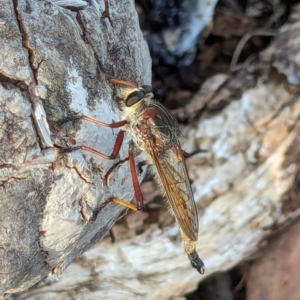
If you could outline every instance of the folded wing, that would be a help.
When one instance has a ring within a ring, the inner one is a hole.
[[[177,141],[173,147],[165,150],[163,154],[159,153],[159,155],[155,150],[155,146],[149,141],[147,147],[152,158],[157,170],[157,179],[162,185],[174,214],[177,222],[186,236],[188,238],[193,241],[197,241],[198,235],[198,218],[196,206],[189,181],[189,178],[185,162],[185,158],[182,151],[180,143]]]

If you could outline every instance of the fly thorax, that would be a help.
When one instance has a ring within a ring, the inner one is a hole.
[[[179,133],[179,128],[177,122],[173,117],[159,102],[154,102],[149,105],[146,108],[137,120],[136,127],[138,138],[144,142],[151,142],[156,151],[162,153],[166,150],[174,146],[174,144],[177,140]]]
[[[142,115],[146,108],[144,103],[139,103],[133,107],[124,107],[123,112],[122,119],[124,119],[128,121],[128,131],[130,131],[134,143],[140,150],[144,150],[144,138],[141,134],[139,129],[139,125],[142,121]]]

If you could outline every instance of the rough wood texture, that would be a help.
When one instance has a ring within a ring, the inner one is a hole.
[[[107,122],[119,121],[119,112],[114,101],[114,91],[103,74],[98,69],[98,60],[109,74],[138,83],[149,84],[151,79],[150,70],[151,62],[148,50],[138,25],[137,15],[132,1],[109,1],[109,8],[103,0],[76,12],[45,1],[23,0],[18,1],[0,0],[0,7],[0,171],[0,293],[21,291],[31,286],[46,276],[58,276],[74,258],[100,240],[114,224],[122,210],[120,206],[109,204],[98,216],[96,222],[90,222],[91,211],[112,195],[132,200],[133,192],[127,157],[129,135],[125,140],[119,160],[107,161],[86,153],[78,152],[62,156],[57,154],[52,145],[63,146],[84,144],[110,155],[117,131],[84,123],[57,126],[56,120],[68,116],[73,112],[84,113]]]
[[[299,76],[297,72],[297,52],[289,49],[298,49],[300,11],[298,6],[271,46],[262,54],[260,59],[247,64],[232,74],[220,74],[208,79],[189,106],[176,112],[179,116],[188,114],[193,123],[182,130],[184,135],[183,148],[189,151],[206,148],[208,153],[199,153],[187,161],[199,211],[200,228],[198,250],[206,265],[206,274],[202,276],[192,269],[183,250],[176,223],[161,229],[155,224],[146,226],[144,234],[119,237],[113,245],[108,238],[87,251],[66,269],[57,283],[50,285],[40,284],[33,289],[15,296],[15,299],[146,299],[181,299],[182,295],[196,288],[199,282],[215,272],[227,269],[256,255],[268,236],[280,229],[299,216],[299,120],[300,110],[299,91],[271,66],[280,67],[280,71],[295,83]],[[78,253],[87,248],[104,234],[113,223],[121,209],[112,205],[104,211],[94,224],[82,220],[79,211],[86,200],[91,207],[96,207],[101,201],[103,193],[99,172],[103,176],[113,164],[107,165],[102,160],[88,155],[84,156],[91,165],[84,160],[81,153],[75,153],[52,165],[31,163],[26,169],[23,160],[33,161],[28,155],[19,162],[8,162],[3,169],[11,179],[4,182],[6,195],[13,194],[1,208],[5,207],[6,213],[1,210],[1,215],[11,227],[1,226],[1,239],[6,234],[6,243],[13,243],[14,235],[9,231],[20,226],[32,235],[21,233],[15,240],[30,246],[29,258],[35,262],[34,268],[45,270],[51,266],[58,272]],[[83,37],[90,42],[85,44],[80,36],[72,41],[81,42],[91,54],[75,59],[66,59],[68,71],[63,72],[57,61],[61,56],[55,56],[53,64],[56,73],[52,80],[62,73],[54,85],[51,80],[41,80],[47,92],[44,103],[49,121],[68,113],[67,103],[71,105],[71,109],[86,112],[86,106],[95,108],[89,113],[103,120],[117,118],[117,110],[109,112],[105,100],[100,106],[95,99],[111,99],[112,92],[101,74],[97,76],[96,67],[80,76],[72,69],[86,57],[90,57],[96,65],[93,55],[98,52],[100,59],[112,47],[106,25],[112,30],[117,30],[113,19],[121,15],[121,7],[116,16],[111,12],[111,19],[98,19],[97,28],[88,22],[96,9],[86,10],[77,13],[87,29]],[[129,60],[117,57],[118,65],[109,59],[102,61],[112,69],[113,64],[119,77],[150,83],[144,59],[138,64],[144,50],[135,47],[136,40],[128,45],[133,53]],[[91,137],[90,145],[98,149],[112,148],[111,135],[107,135],[107,130],[95,128],[91,125],[82,124],[74,137],[78,143],[87,143],[87,133]],[[114,193],[118,192],[128,200],[133,196],[130,182],[121,190],[118,186],[128,174],[127,164],[123,163],[117,166],[111,177],[109,189]],[[137,228],[142,224],[146,213],[138,212],[127,222]],[[12,250],[15,265],[6,267],[18,271],[9,273],[14,282],[22,261]],[[52,15],[51,19],[63,12],[68,16],[67,20],[76,24],[78,20],[72,18],[74,13],[56,8],[57,13]],[[18,200],[19,205],[36,201],[35,205],[29,205],[25,215],[24,210],[9,207]],[[88,33],[97,31],[100,36],[106,36],[106,44],[100,44],[99,37],[93,40]],[[90,102],[79,106],[75,93],[75,89]],[[36,176],[24,186],[25,171]],[[55,50],[45,61],[39,65],[39,75],[44,62],[48,67]],[[60,142],[60,135],[50,126],[56,144]],[[41,213],[40,223],[26,216]],[[29,286],[29,280],[23,272],[24,287]],[[115,48],[127,53],[128,47],[118,47],[116,42]],[[119,7],[119,0],[112,5],[110,0],[110,9]],[[210,112],[221,106],[225,108],[214,114]],[[146,197],[156,191],[149,186]],[[98,82],[101,88],[93,88],[93,81]],[[14,224],[7,222],[17,213]],[[39,2],[29,7],[40,7],[44,2]],[[46,193],[53,193],[53,197],[45,195],[45,181],[47,186]],[[85,81],[89,88],[82,92]],[[22,143],[20,147],[29,143],[28,138]],[[126,148],[120,157],[126,158]],[[26,90],[19,93],[26,98]],[[93,48],[89,46],[92,41],[96,41]],[[129,28],[124,33],[127,39]],[[0,278],[9,277],[2,273]],[[40,40],[33,45],[40,45]],[[56,21],[52,26],[58,26]]]

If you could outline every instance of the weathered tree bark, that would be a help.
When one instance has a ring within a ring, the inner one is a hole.
[[[47,276],[59,276],[74,258],[100,240],[114,224],[122,210],[120,206],[109,204],[100,212],[96,221],[90,222],[92,211],[112,195],[130,200],[134,197],[127,156],[129,135],[125,140],[118,160],[108,161],[87,153],[76,152],[66,155],[58,155],[57,147],[65,147],[69,145],[87,145],[107,154],[111,153],[117,131],[85,123],[60,126],[56,121],[77,112],[87,114],[109,123],[119,120],[119,111],[115,102],[113,88],[99,68],[99,64],[109,73],[117,77],[139,83],[150,84],[151,77],[149,52],[138,25],[138,20],[133,1],[108,1],[100,1],[77,11],[63,8],[47,1],[22,0],[18,1],[4,0],[0,2],[0,102],[0,181],[0,294],[17,292],[26,289]]]
[[[109,14],[104,4],[97,10],[89,6],[77,13],[43,2],[18,2],[17,12],[19,28],[12,12],[10,20],[14,34],[15,60],[10,56],[5,60],[1,59],[1,94],[11,100],[1,100],[2,111],[12,118],[2,119],[1,132],[5,148],[1,147],[1,220],[0,275],[2,291],[14,292],[26,288],[51,273],[59,275],[74,257],[102,238],[115,221],[122,208],[112,205],[101,211],[95,223],[87,222],[90,209],[98,207],[111,193],[129,200],[133,196],[125,146],[122,151],[120,163],[106,161],[88,154],[76,153],[60,158],[50,146],[51,140],[58,145],[64,145],[65,139],[70,143],[87,144],[108,154],[113,148],[112,131],[81,122],[80,128],[70,125],[58,131],[54,121],[76,111],[87,113],[104,121],[119,120],[118,111],[113,101],[113,93],[104,76],[96,71],[97,55],[105,67],[120,78],[145,83],[150,81],[149,56],[139,30],[132,2],[109,1]],[[188,106],[173,113],[190,118],[193,122],[183,129],[183,148],[189,151],[205,149],[209,152],[198,154],[187,160],[199,213],[200,227],[198,250],[206,265],[206,273],[202,277],[192,269],[182,248],[177,225],[160,228],[155,224],[148,225],[142,234],[128,238],[120,236],[114,244],[108,238],[86,252],[66,269],[57,283],[50,285],[40,284],[33,289],[15,296],[15,299],[157,299],[179,299],[183,294],[196,288],[199,281],[218,271],[226,270],[258,253],[268,236],[287,225],[299,216],[299,122],[300,108],[299,93],[292,84],[299,84],[298,57],[300,30],[299,5],[271,45],[258,59],[247,63],[230,75],[220,74],[208,79]],[[144,212],[137,212],[128,222],[132,233],[148,215]],[[35,117],[35,124],[31,119],[30,105],[35,108],[35,116],[45,108],[52,138],[47,138],[46,119]],[[12,4],[7,3],[0,8],[14,12]],[[150,187],[145,196],[156,194],[156,190]],[[105,185],[105,176],[109,171],[109,183]],[[33,93],[30,83],[38,85]],[[166,214],[162,212],[157,219],[164,219]],[[51,42],[45,43],[45,31]]]

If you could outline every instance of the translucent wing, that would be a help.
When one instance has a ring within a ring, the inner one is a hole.
[[[179,142],[177,141],[172,148],[165,150],[163,154],[158,155],[154,146],[149,140],[148,143],[148,150],[156,167],[158,173],[157,180],[162,184],[178,224],[186,236],[188,238],[193,241],[197,241],[198,235],[198,218],[196,206],[190,184],[184,156]]]

